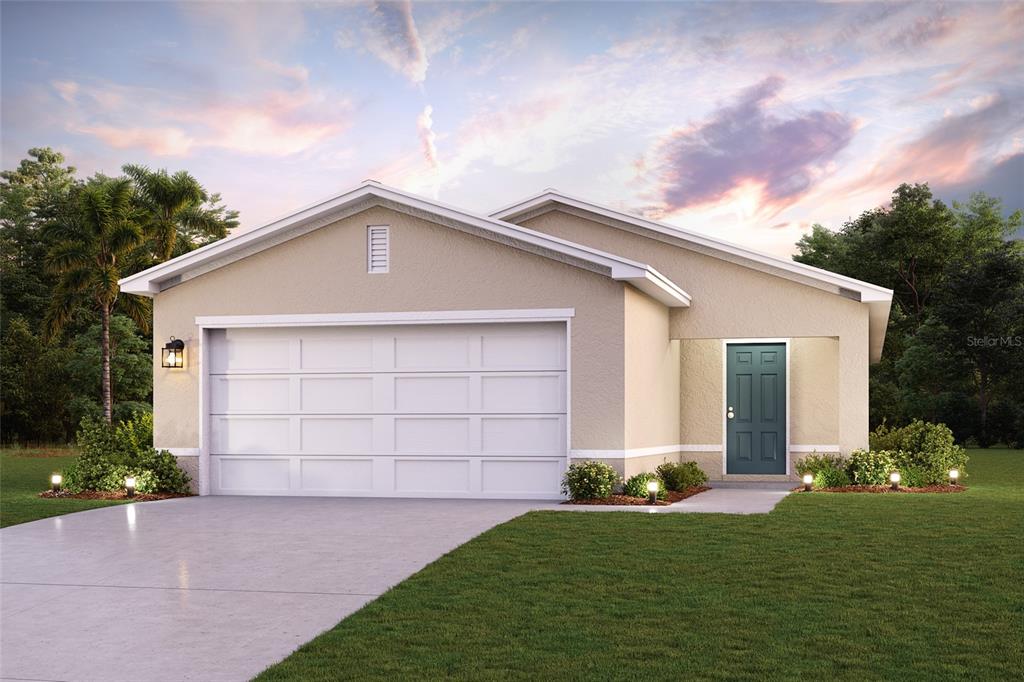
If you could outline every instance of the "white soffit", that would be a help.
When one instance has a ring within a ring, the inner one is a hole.
[[[691,297],[673,282],[650,266],[490,217],[476,214],[367,180],[356,188],[324,201],[313,204],[263,226],[234,235],[122,279],[120,285],[123,292],[152,297],[164,289],[309,232],[374,206],[382,206],[607,276],[613,279],[629,283],[669,307],[688,307]]]

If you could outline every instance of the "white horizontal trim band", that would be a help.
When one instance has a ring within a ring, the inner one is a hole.
[[[162,447],[157,446],[156,450],[166,450],[177,457],[198,457],[200,453],[200,448]]]
[[[817,452],[834,453],[840,451],[840,447],[838,444],[816,445],[797,445],[794,444],[790,445],[790,452],[805,453]]]
[[[479,323],[529,321],[564,321],[575,316],[574,308],[555,309],[470,310],[454,311],[431,311],[364,313],[292,314],[264,315],[196,316],[195,321],[197,326],[203,328],[319,326],[414,324]]]
[[[679,452],[719,452],[723,449],[721,445],[689,445],[674,444],[668,445],[640,448],[612,450],[584,449],[574,449],[570,451],[570,457],[574,459],[625,459],[667,454],[673,454]]]

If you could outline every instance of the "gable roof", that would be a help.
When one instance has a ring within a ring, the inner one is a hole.
[[[492,212],[491,217],[510,222],[522,222],[551,211],[558,210],[598,222],[609,226],[638,234],[819,289],[866,304],[869,309],[869,343],[871,360],[876,363],[880,358],[893,294],[892,290],[794,261],[780,258],[720,239],[631,214],[562,193],[554,189],[548,189]]]
[[[669,307],[685,307],[690,305],[690,296],[673,282],[650,266],[487,216],[477,214],[368,180],[353,189],[301,209],[257,228],[233,235],[120,280],[122,292],[152,297],[165,289],[372,207],[381,206],[600,274],[615,280],[629,283]]]

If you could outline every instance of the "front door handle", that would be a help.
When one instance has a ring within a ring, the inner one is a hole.
[[[729,406],[727,410],[727,418],[732,419],[735,417],[734,411],[732,406]]]

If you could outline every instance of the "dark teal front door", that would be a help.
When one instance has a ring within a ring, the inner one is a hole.
[[[726,401],[726,454],[727,474],[786,474],[786,346],[780,343],[727,344]]]

